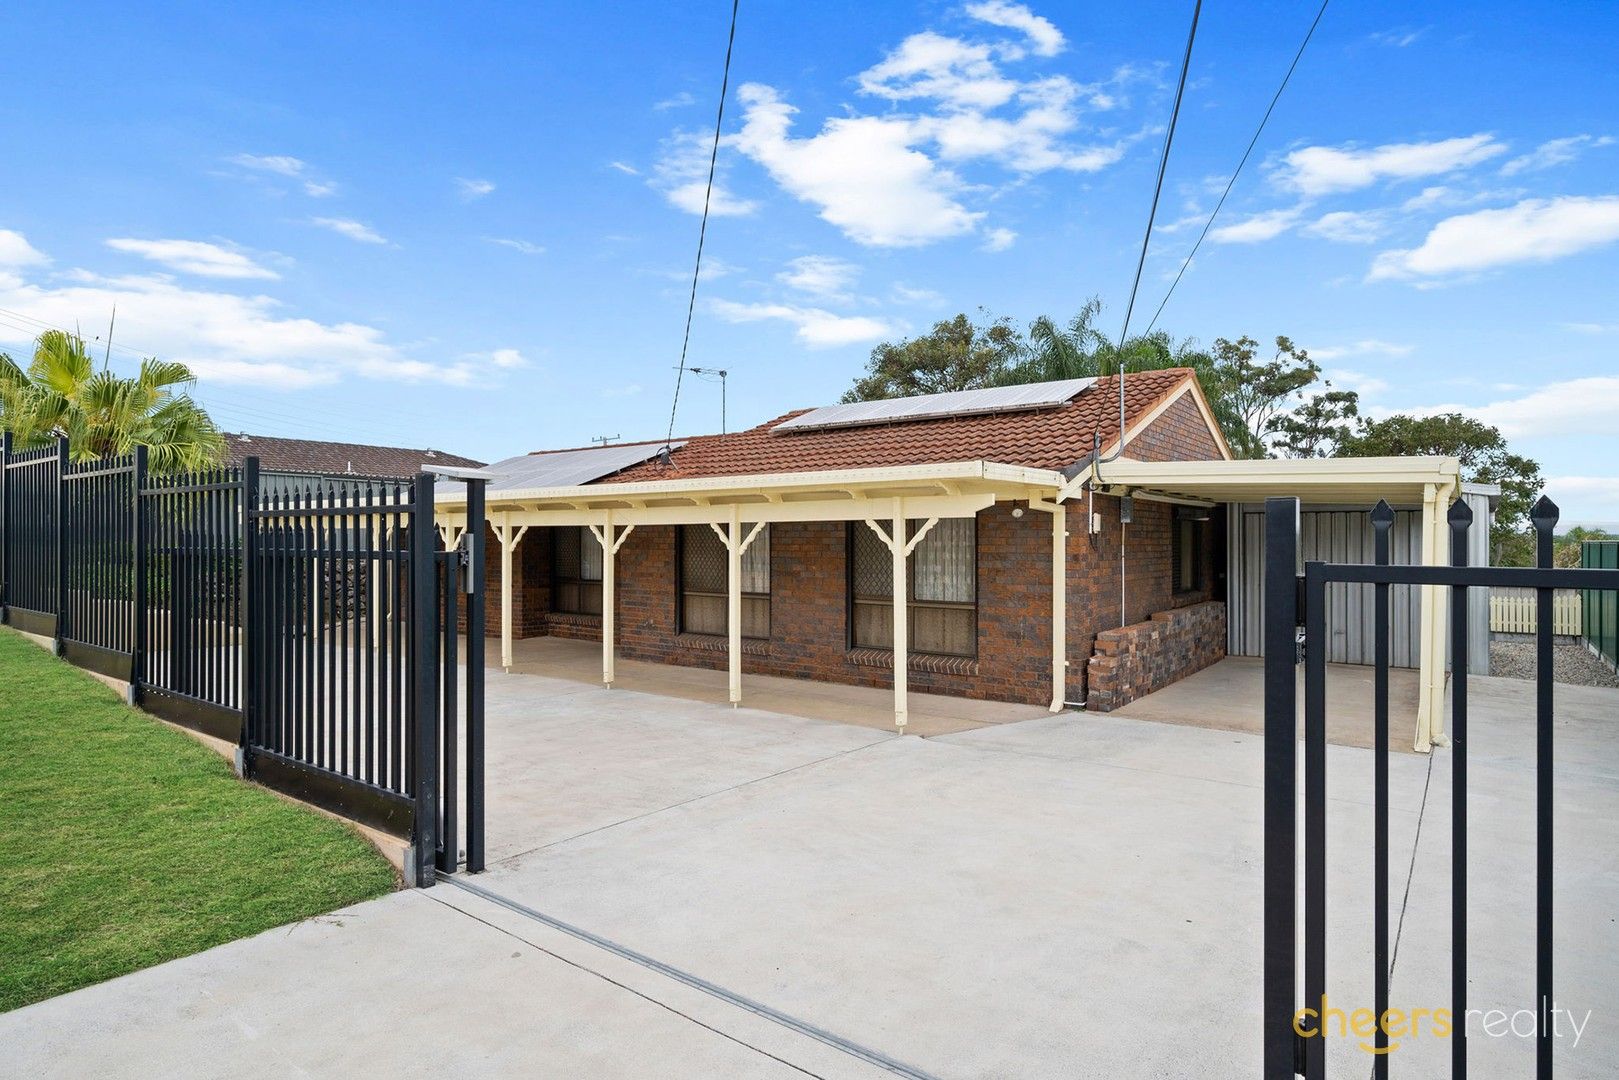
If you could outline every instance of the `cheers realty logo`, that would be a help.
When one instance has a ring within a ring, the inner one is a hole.
[[[1359,1048],[1370,1054],[1382,1055],[1394,1052],[1405,1041],[1421,1038],[1452,1038],[1457,1028],[1454,1011],[1448,1008],[1387,1009],[1380,1015],[1370,1008],[1345,1009],[1332,1006],[1326,994],[1322,996],[1319,1008],[1303,1007],[1293,1015],[1293,1029],[1302,1038],[1325,1038],[1330,1035],[1357,1039]],[[1535,1038],[1545,1031],[1553,1038],[1572,1038],[1572,1046],[1576,1048],[1591,1017],[1590,1009],[1581,1016],[1552,1002],[1541,1010],[1465,1009],[1462,1020],[1462,1032],[1468,1039],[1478,1034],[1494,1038]],[[1387,1045],[1376,1045],[1379,1031],[1387,1038]]]

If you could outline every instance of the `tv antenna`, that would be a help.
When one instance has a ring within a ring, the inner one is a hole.
[[[713,377],[717,377],[721,386],[721,415],[721,435],[726,434],[726,390],[728,371],[724,369],[720,369],[696,367],[688,367],[688,371],[695,375]]]
[[[615,440],[622,437],[618,434],[612,435],[600,435],[591,437],[590,442],[604,447]]]

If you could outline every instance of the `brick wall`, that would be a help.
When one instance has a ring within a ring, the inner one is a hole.
[[[1153,614],[1151,619],[1122,628],[1103,631],[1096,639],[1096,654],[1089,660],[1088,710],[1106,713],[1204,668],[1225,656],[1226,628],[1226,605],[1211,601]]]
[[[1035,510],[1014,518],[1012,504],[1000,503],[978,515],[978,656],[971,658],[912,655],[910,686],[918,692],[1042,704],[1051,701],[1051,517]],[[1099,633],[1120,626],[1119,581],[1121,553],[1127,569],[1126,623],[1142,622],[1156,612],[1207,602],[1214,593],[1216,528],[1203,528],[1204,588],[1196,592],[1172,593],[1170,505],[1136,499],[1133,525],[1120,528],[1118,499],[1100,496],[1071,503],[1067,512],[1068,674],[1065,700],[1085,700],[1087,665]],[[771,640],[744,642],[743,671],[879,687],[892,686],[892,654],[885,650],[848,648],[846,525],[842,523],[778,523],[772,527]],[[676,528],[641,526],[626,541],[618,554],[617,636],[622,657],[720,669],[728,663],[724,638],[678,634],[676,627]],[[549,613],[550,530],[532,528],[517,551],[519,585],[514,599],[514,635],[600,640],[600,618]],[[1220,456],[1193,400],[1182,397],[1129,445],[1130,456],[1188,459]],[[498,545],[491,534],[487,604],[489,634],[500,633]],[[1099,514],[1102,531],[1092,536],[1087,529],[1087,508]]]

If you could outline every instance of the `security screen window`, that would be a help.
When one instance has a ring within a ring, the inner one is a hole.
[[[909,628],[909,648],[912,652],[960,656],[976,656],[976,519],[940,519],[918,544],[908,559],[907,605]],[[863,522],[851,524],[852,572],[852,643],[857,647],[892,649],[893,643],[892,556],[886,544]],[[924,522],[907,522],[907,538],[914,537]]]
[[[728,551],[709,524],[682,526],[680,569],[680,631],[693,634],[724,635],[728,633]],[[770,632],[770,528],[766,525],[742,554],[740,583],[742,616],[741,635],[746,638],[769,639]],[[743,529],[744,538],[751,529],[750,525]]]
[[[602,611],[602,547],[586,526],[574,527],[559,527],[554,530],[553,569],[553,607],[556,612],[599,615]]]
[[[1203,588],[1202,531],[1205,523],[1194,510],[1184,507],[1176,507],[1172,524],[1172,561],[1173,591],[1177,593],[1193,592]]]

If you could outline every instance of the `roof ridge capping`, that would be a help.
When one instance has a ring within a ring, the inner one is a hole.
[[[1069,403],[1092,388],[1099,380],[1087,377],[938,393],[832,405],[813,408],[775,423],[770,430],[772,435],[939,419],[1054,408]]]

